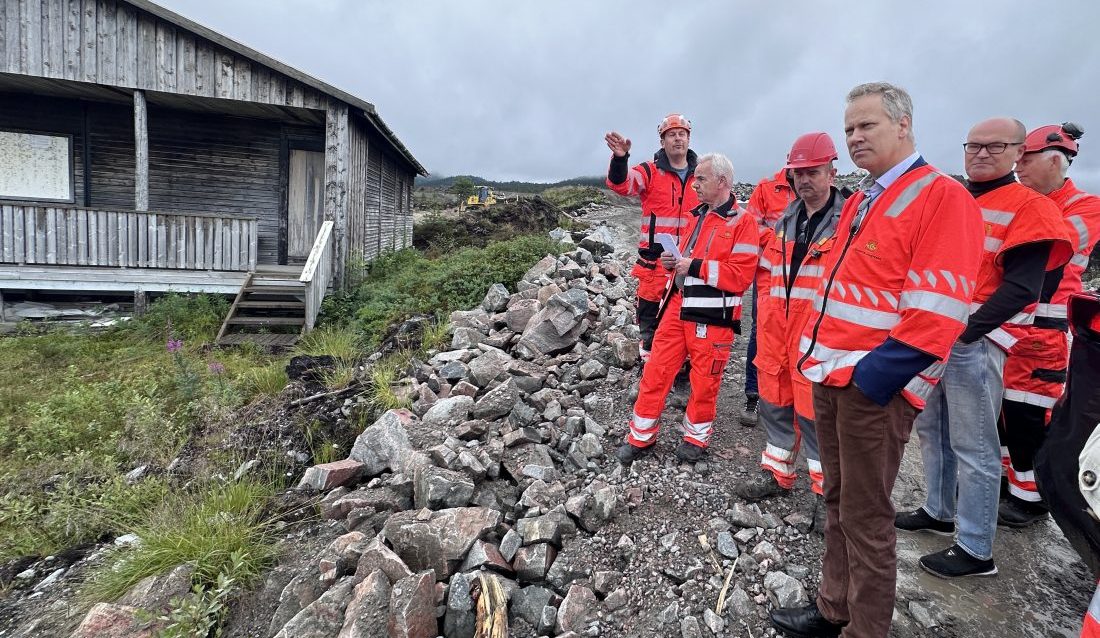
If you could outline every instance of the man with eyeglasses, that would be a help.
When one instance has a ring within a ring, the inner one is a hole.
[[[899,529],[957,536],[952,547],[921,557],[920,567],[939,577],[988,576],[998,573],[992,556],[1001,470],[997,422],[1003,391],[1003,371],[1006,353],[1015,340],[1001,327],[1002,323],[1026,321],[1025,308],[1038,299],[1045,271],[1066,264],[1072,252],[1054,202],[1017,182],[1012,168],[1022,156],[1026,128],[1017,120],[1002,117],[984,121],[972,127],[963,146],[968,189],[981,208],[985,229],[984,251],[965,330],[956,342],[940,378],[915,423],[919,438],[927,489],[926,503],[919,509],[897,514],[894,525]]]
[[[1022,183],[1048,197],[1060,208],[1060,216],[1072,245],[1072,258],[1063,268],[1047,273],[1031,324],[1005,326],[1016,342],[1010,350],[1004,373],[1005,387],[1001,424],[1002,444],[1008,450],[1008,493],[1000,506],[998,523],[1020,529],[1048,517],[1047,509],[1038,492],[1034,467],[1035,455],[1045,438],[1052,408],[1063,392],[1069,359],[1067,333],[1069,327],[1067,305],[1071,295],[1082,291],[1082,276],[1100,232],[1100,197],[1081,191],[1066,174],[1079,149],[1078,140],[1085,132],[1073,122],[1039,127],[1027,135],[1017,170]]]

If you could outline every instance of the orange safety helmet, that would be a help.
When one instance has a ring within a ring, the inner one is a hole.
[[[808,168],[823,165],[838,158],[835,146],[829,135],[823,132],[811,132],[803,135],[796,139],[787,157],[787,163],[784,169]]]
[[[686,130],[690,135],[691,129],[691,124],[689,120],[680,114],[676,113],[670,113],[663,118],[658,127],[659,137],[663,137],[664,133],[671,129],[680,128]]]
[[[1079,147],[1077,141],[1084,135],[1084,131],[1078,124],[1071,122],[1066,122],[1060,125],[1046,125],[1035,129],[1026,136],[1024,146],[1025,153],[1038,152],[1054,148],[1058,149],[1065,153],[1069,158],[1073,158],[1078,152]]]

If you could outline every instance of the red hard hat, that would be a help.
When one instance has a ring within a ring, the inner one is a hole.
[[[1075,156],[1078,152],[1079,147],[1077,141],[1084,135],[1084,131],[1078,124],[1067,122],[1060,125],[1050,125],[1042,126],[1031,131],[1025,138],[1024,151],[1028,153],[1038,152],[1054,148],[1061,150],[1071,157]]]
[[[661,121],[658,127],[659,137],[663,137],[664,133],[671,129],[680,128],[686,130],[690,135],[691,129],[691,124],[689,120],[680,114],[676,113],[670,113]]]
[[[815,132],[805,134],[796,139],[787,157],[786,169],[807,168],[823,165],[838,158],[835,146],[829,135],[823,132]]]

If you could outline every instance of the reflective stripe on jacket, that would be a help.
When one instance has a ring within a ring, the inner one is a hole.
[[[920,409],[954,343],[965,328],[983,250],[983,229],[980,209],[964,186],[925,163],[904,173],[867,207],[862,191],[847,200],[843,210],[834,248],[824,268],[825,274],[814,300],[814,310],[800,344],[800,370],[812,381],[838,387],[849,385],[855,364],[889,337],[940,360],[903,389],[903,397]]]
[[[1048,271],[1064,266],[1072,255],[1073,249],[1063,223],[1061,213],[1052,200],[1018,183],[1011,183],[980,195],[976,200],[982,211],[985,234],[983,258],[971,309],[971,315],[1002,285],[1004,273],[1003,256],[1005,252],[1025,244],[1039,242],[1053,242],[1046,267]],[[1030,325],[1035,320],[1037,301],[1024,308],[1001,327],[993,329],[985,336],[1008,352],[1020,336],[1013,331],[1013,326]]]
[[[703,204],[693,211],[694,219],[680,245],[681,253],[693,260],[683,281],[680,319],[703,324],[739,328],[742,311],[742,295],[751,284],[759,257],[758,247],[759,233],[756,222],[742,209],[731,199],[714,210]],[[662,303],[662,312],[677,288],[673,279]]]

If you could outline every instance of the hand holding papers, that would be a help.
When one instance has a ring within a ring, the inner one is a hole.
[[[676,238],[667,233],[659,233],[655,236],[665,251],[671,254],[678,260],[682,258],[682,255],[677,244]]]

